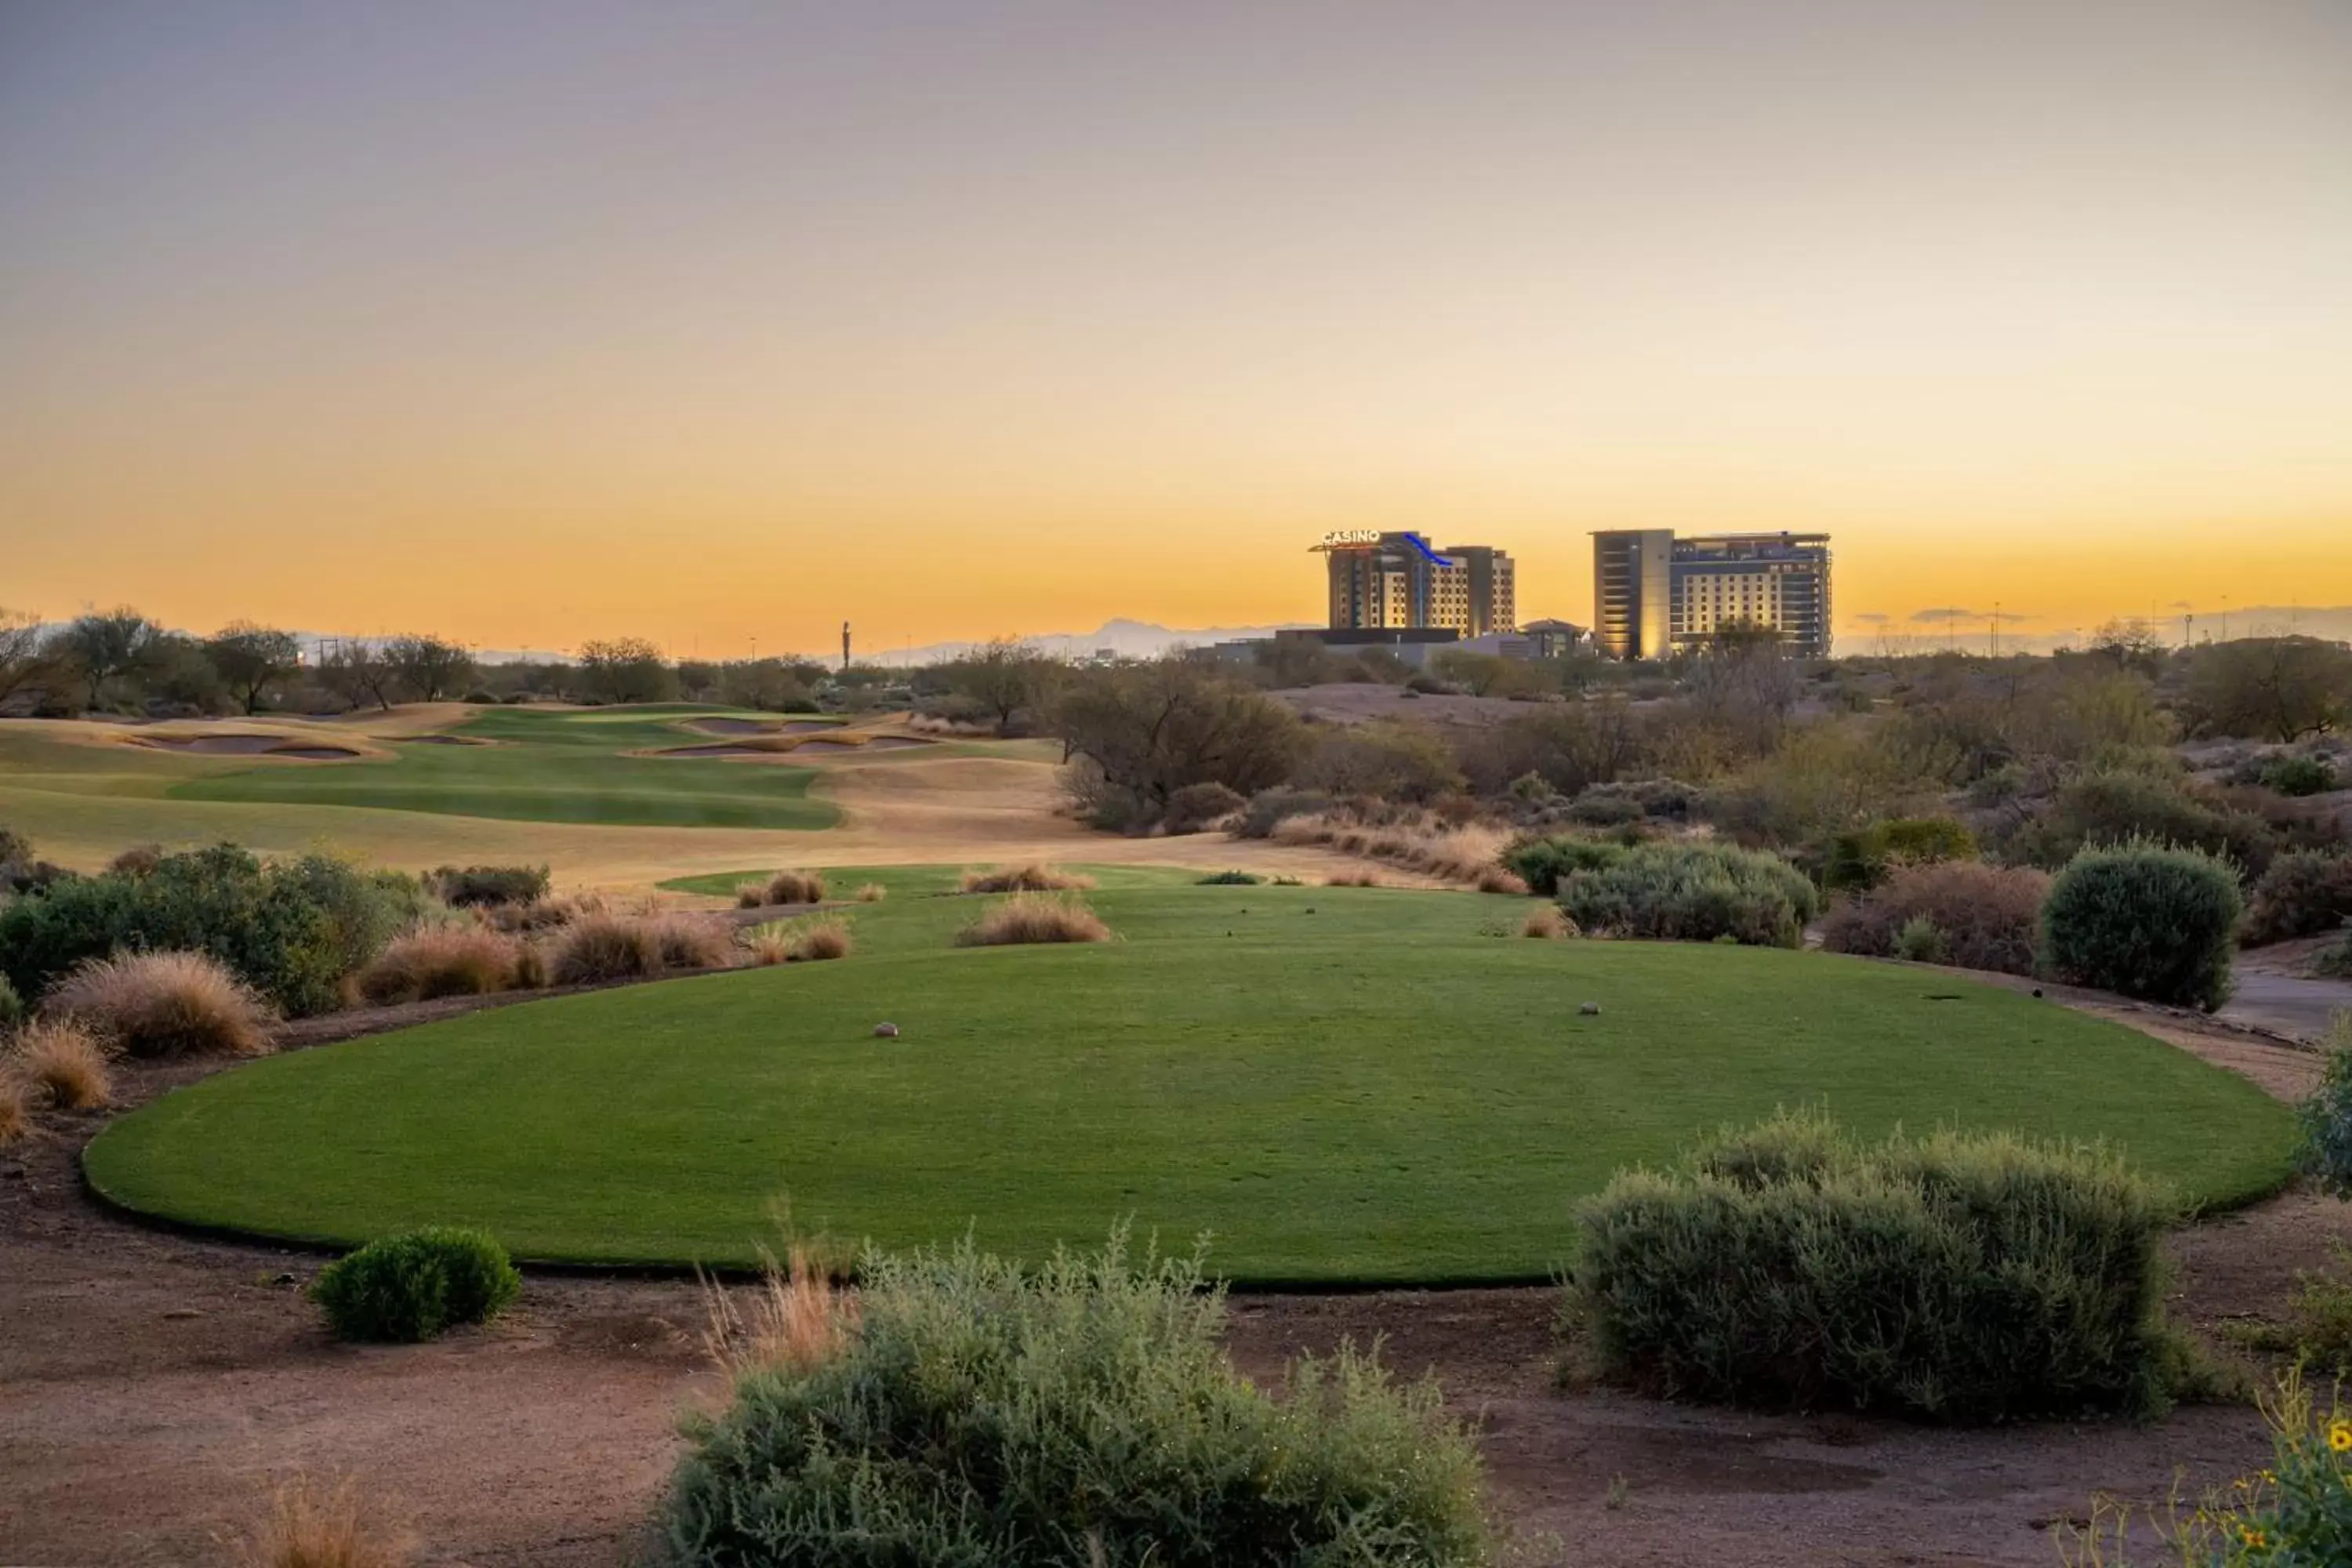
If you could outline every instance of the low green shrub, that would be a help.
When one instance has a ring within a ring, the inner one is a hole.
[[[2352,1012],[2338,1012],[2333,1019],[2321,1080],[2297,1108],[2301,1133],[2298,1162],[2305,1173],[2333,1196],[2352,1199]]]
[[[2259,781],[2275,793],[2292,797],[2304,797],[2329,792],[2340,786],[2335,769],[2326,759],[2309,755],[2291,755],[2274,760],[2263,768]]]
[[[426,874],[425,887],[446,904],[457,907],[489,907],[532,904],[548,895],[551,879],[549,867],[480,865],[466,867],[443,866]]]
[[[2251,1350],[2293,1357],[2296,1364],[2324,1372],[2338,1379],[2352,1375],[2352,1249],[2339,1239],[2330,1244],[2332,1268],[2316,1272],[2296,1270],[2294,1290],[2288,1300],[2283,1319],[2276,1322],[2240,1322],[2225,1326],[2225,1334],[2234,1342]]]
[[[289,1016],[307,1016],[336,1008],[343,979],[373,959],[394,935],[428,907],[415,879],[393,873],[367,873],[325,855],[267,863],[236,846],[164,856],[141,875],[111,874],[62,880],[0,905],[0,971],[26,998],[35,999],[76,965],[126,951],[184,951],[208,953]]]
[[[2328,931],[2352,920],[2352,854],[2296,850],[2277,857],[2254,884],[2250,899],[2243,938],[2248,945],[2258,945]]]
[[[1950,1133],[1863,1145],[1818,1115],[1784,1114],[1747,1132],[1727,1132],[1665,1172],[1625,1171],[1578,1209],[1579,1243],[1562,1325],[1585,1338],[1602,1372],[1675,1395],[1770,1407],[1881,1409],[1932,1420],[1978,1422],[2102,1409],[2150,1413],[2165,1405],[2176,1350],[2162,1323],[2161,1239],[2172,1208],[2103,1149],[2032,1144],[2011,1135]]]
[[[1727,938],[1746,945],[1795,947],[1801,943],[1804,926],[1818,912],[1818,896],[1810,879],[1778,856],[1718,843],[1650,843],[1622,849],[1603,865],[1555,871],[1559,904],[1587,934],[1698,942]]]
[[[1822,870],[1822,886],[1829,889],[1863,890],[1879,886],[1893,869],[1902,866],[1975,859],[1979,852],[1976,838],[1963,824],[1948,817],[1885,818],[1865,827],[1833,835]]]
[[[1199,879],[1197,885],[1209,886],[1250,886],[1258,885],[1265,879],[1256,874],[1240,870],[1225,870]]]
[[[1615,866],[1627,853],[1627,846],[1599,841],[1577,834],[1527,837],[1509,844],[1499,855],[1500,865],[1525,881],[1533,894],[1548,897],[1558,895],[1560,878],[1570,871],[1599,869]]]
[[[2010,839],[2006,858],[2053,869],[2065,866],[2082,847],[2140,841],[2158,841],[2200,849],[2230,861],[2248,876],[2260,876],[2277,849],[2276,835],[2262,817],[2211,802],[2176,779],[2137,770],[2121,769],[2083,775],[2063,787],[2046,808]]]
[[[2215,1010],[2230,994],[2231,958],[2242,910],[2237,878],[2227,862],[2202,851],[2136,841],[2118,847],[2084,848],[2054,878],[2042,913],[2043,956],[2052,973],[2061,980],[2164,1004]]]
[[[1234,1373],[1220,1344],[1224,1303],[1193,1262],[1129,1258],[1118,1234],[1099,1255],[1062,1254],[1033,1274],[976,1252],[969,1240],[950,1251],[865,1258],[855,1322],[843,1332],[803,1335],[813,1353],[754,1361],[738,1378],[727,1410],[688,1421],[688,1447],[662,1510],[663,1559],[674,1568],[744,1568],[777,1563],[1202,1568],[1475,1564],[1488,1560],[1476,1455],[1466,1435],[1444,1416],[1434,1386],[1395,1387],[1371,1356],[1344,1346],[1332,1360],[1297,1363],[1281,1403]]]
[[[503,1246],[487,1233],[457,1227],[431,1226],[377,1239],[326,1267],[309,1289],[338,1339],[371,1342],[418,1342],[434,1338],[449,1326],[487,1321],[509,1306],[520,1290],[520,1278]]]

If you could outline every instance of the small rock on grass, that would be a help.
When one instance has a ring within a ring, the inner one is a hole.
[[[898,1026],[893,1023],[884,1022],[875,1026],[873,1031],[875,1037],[880,1038],[897,1038],[900,1033]]]
[[[1580,1015],[1589,1016],[1601,1015],[1601,1005],[1596,1002],[1588,1001],[1580,1004],[1579,1010]]]

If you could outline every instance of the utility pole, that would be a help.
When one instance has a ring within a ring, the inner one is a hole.
[[[851,623],[845,618],[842,626],[842,669],[845,673],[850,668],[852,647]]]

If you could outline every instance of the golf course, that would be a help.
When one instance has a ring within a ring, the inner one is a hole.
[[[1355,1285],[1541,1280],[1563,1260],[1573,1205],[1624,1166],[1662,1162],[1693,1135],[1794,1106],[1819,1105],[1864,1134],[1948,1125],[2111,1143],[2189,1205],[2229,1206],[2276,1188],[2289,1174],[2290,1114],[2248,1081],[2136,1031],[1948,974],[1811,953],[1721,946],[1519,940],[1524,900],[1467,892],[1199,883],[1197,871],[1092,866],[1091,905],[1117,934],[1105,945],[957,948],[953,934],[991,900],[957,892],[957,867],[856,867],[831,873],[836,894],[872,880],[887,898],[846,908],[856,947],[845,962],[751,969],[531,1002],[244,1065],[173,1092],[114,1122],[87,1151],[88,1179],[110,1201],[169,1221],[340,1246],[425,1222],[484,1226],[529,1260],[743,1266],[791,1233],[845,1258],[864,1240],[895,1247],[974,1234],[989,1248],[1034,1259],[1126,1218],[1180,1249],[1207,1231],[1216,1272],[1244,1284]],[[732,874],[687,879],[677,891],[725,893]]]

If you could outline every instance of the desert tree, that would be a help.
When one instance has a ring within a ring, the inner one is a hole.
[[[678,680],[656,644],[640,637],[590,640],[582,644],[576,653],[580,682],[589,696],[605,702],[619,704],[651,702],[676,697]]]
[[[383,656],[392,668],[396,685],[422,701],[432,702],[459,692],[474,673],[474,660],[464,647],[432,636],[410,634],[394,637],[383,645]]]
[[[2199,649],[2191,665],[2182,707],[2193,729],[2205,734],[2260,737],[2284,743],[2338,729],[2352,720],[2352,647],[2305,636],[2242,638]]]
[[[106,611],[89,611],[70,623],[58,637],[58,650],[68,658],[87,686],[89,707],[98,708],[108,682],[142,672],[158,656],[165,634],[159,625],[128,605]]]
[[[1019,638],[1001,637],[969,648],[937,671],[949,689],[993,713],[999,733],[1009,731],[1017,714],[1038,706],[1049,696],[1061,667]]]
[[[222,628],[204,645],[205,657],[248,715],[257,712],[268,689],[299,671],[300,664],[300,646],[293,633],[237,620]]]
[[[331,648],[322,658],[318,670],[320,684],[354,710],[364,700],[374,702],[380,710],[389,710],[397,675],[382,650],[363,641],[344,641]]]
[[[52,673],[57,662],[49,645],[51,639],[38,616],[0,607],[0,703]]]
[[[1286,705],[1202,665],[1173,658],[1148,663],[1075,673],[1052,710],[1051,726],[1072,754],[1084,758],[1105,786],[1155,815],[1177,790],[1199,783],[1217,783],[1246,795],[1287,779],[1307,749],[1306,727]]]

